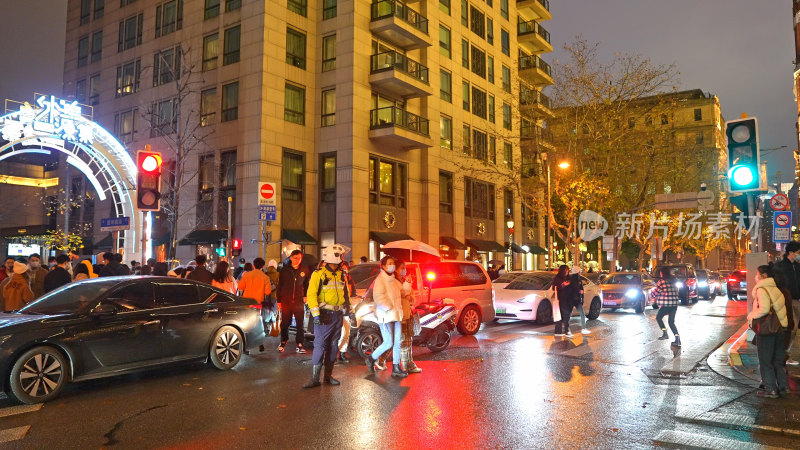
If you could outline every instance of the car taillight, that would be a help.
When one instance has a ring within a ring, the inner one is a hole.
[[[436,278],[436,274],[433,272],[428,272],[426,275],[427,280],[430,281],[434,281]]]
[[[692,285],[696,283],[696,280],[694,279],[687,279],[687,284]]]
[[[738,281],[736,278],[730,278],[729,277],[728,282],[730,282],[734,283]]]

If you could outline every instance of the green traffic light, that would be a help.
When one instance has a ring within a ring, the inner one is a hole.
[[[755,178],[753,173],[752,168],[745,166],[738,166],[733,168],[731,172],[732,178],[735,183],[740,186],[745,186],[751,184]]]

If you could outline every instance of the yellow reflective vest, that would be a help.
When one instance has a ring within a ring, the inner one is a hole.
[[[332,272],[326,266],[313,272],[310,279],[307,294],[307,304],[314,317],[318,317],[320,308],[324,305],[339,306],[344,305],[348,299],[347,286],[344,277],[344,273],[340,270]]]

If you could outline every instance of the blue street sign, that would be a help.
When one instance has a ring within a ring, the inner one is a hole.
[[[101,231],[105,232],[108,231],[121,231],[130,229],[130,217],[124,217],[106,218],[101,218]]]
[[[773,242],[778,243],[788,243],[791,239],[792,215],[792,211],[774,211],[773,230]]]
[[[277,221],[277,205],[259,205],[259,221]]]

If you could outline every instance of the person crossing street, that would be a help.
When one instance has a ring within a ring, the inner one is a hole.
[[[289,336],[289,328],[293,315],[295,319],[296,351],[299,355],[306,353],[304,346],[305,335],[304,324],[304,308],[310,275],[310,269],[302,263],[303,253],[299,250],[294,250],[290,255],[290,264],[285,265],[279,273],[278,290],[277,296],[281,311],[281,340],[278,350],[284,352]]]
[[[325,265],[313,273],[309,282],[307,298],[315,326],[315,335],[312,362],[313,363],[311,380],[302,387],[307,388],[321,386],[320,377],[324,364],[324,382],[333,386],[341,383],[332,377],[332,372],[338,353],[338,345],[342,329],[343,317],[347,315],[350,305],[348,288],[344,273],[341,269],[342,257],[346,251],[344,247],[338,244],[323,248],[322,259]]]

